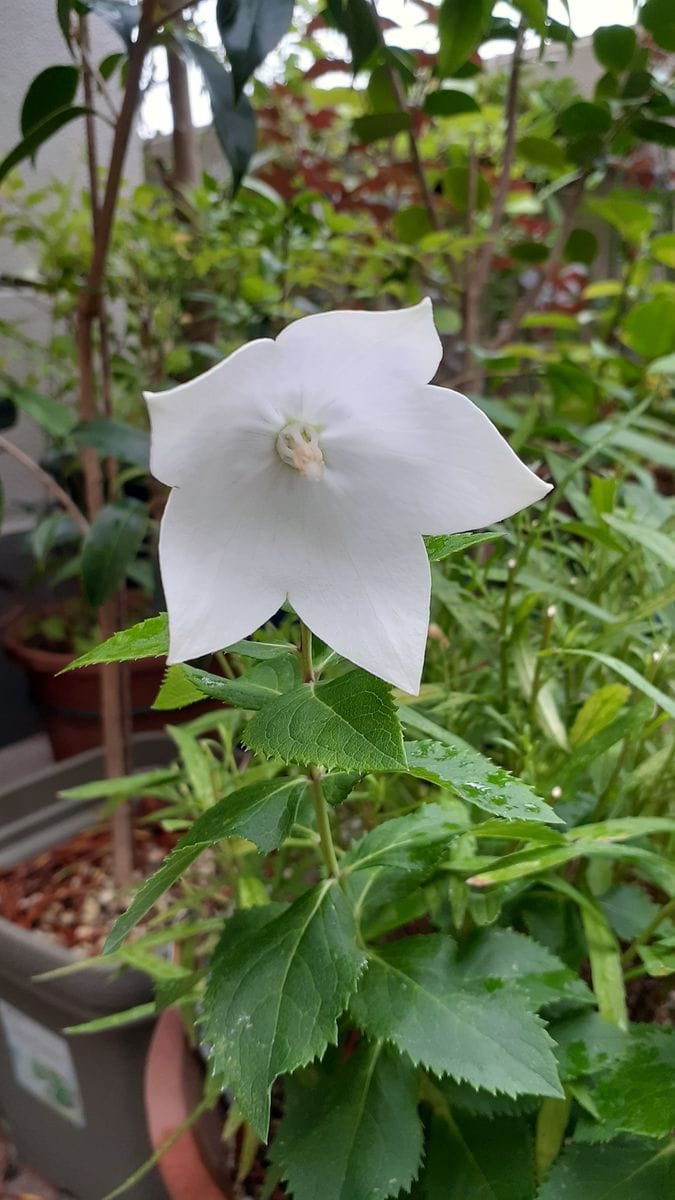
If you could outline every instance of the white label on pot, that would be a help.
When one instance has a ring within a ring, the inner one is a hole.
[[[16,1083],[77,1126],[82,1127],[86,1125],[82,1099],[72,1055],[66,1040],[4,1001],[0,1000],[0,1024],[4,1033]]]

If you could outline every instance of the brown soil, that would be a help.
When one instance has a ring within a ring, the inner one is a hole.
[[[109,824],[99,824],[77,834],[65,842],[0,873],[0,915],[24,929],[43,932],[65,947],[90,957],[100,953],[107,934],[116,918],[127,906],[129,899],[116,893],[112,880],[112,850]],[[137,884],[154,872],[177,841],[177,834],[167,832],[155,824],[137,824],[133,831],[136,869],[134,883]]]

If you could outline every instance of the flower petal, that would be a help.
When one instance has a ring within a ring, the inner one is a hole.
[[[417,694],[419,690],[429,619],[430,589],[430,568],[422,537],[392,529],[382,531],[370,523],[351,519],[354,514],[334,508],[330,522],[326,513],[321,522],[323,537],[314,539],[311,548],[311,569],[297,575],[289,589],[289,600],[302,620],[326,643],[350,661],[407,692]]]
[[[211,487],[172,490],[162,521],[159,544],[161,572],[169,617],[170,651],[167,660],[169,664],[183,662],[228,646],[252,633],[273,616],[286,599],[286,592],[269,563],[268,522],[267,517],[268,493],[263,486],[248,489],[245,502],[234,508],[227,501],[233,499],[232,493],[219,497]]]
[[[386,415],[375,405],[377,433],[368,433],[364,422],[360,432],[352,421],[348,437],[333,436],[329,429],[324,437],[326,459],[336,480],[351,479],[354,498],[365,511],[372,511],[379,494],[390,507],[392,518],[403,527],[425,534],[455,533],[475,529],[503,520],[545,496],[552,488],[525,466],[485,414],[465,396],[449,389],[428,385],[422,388],[389,396]]]
[[[223,470],[231,463],[241,465],[241,454],[253,460],[257,448],[256,435],[279,427],[285,422],[278,412],[289,389],[289,380],[285,378],[283,358],[272,339],[260,339],[244,346],[206,372],[191,381],[160,393],[144,393],[150,416],[152,433],[150,470],[155,477],[172,486],[197,478],[206,459],[220,456]]]
[[[373,387],[383,393],[394,387],[426,384],[436,373],[442,354],[442,347],[434,325],[431,301],[425,298],[419,305],[399,310],[377,312],[355,311],[338,311],[312,315],[295,321],[279,334],[276,343],[285,360],[288,374],[296,377],[298,398],[303,408],[297,415],[320,421],[327,410],[342,402],[357,410],[367,409]]]

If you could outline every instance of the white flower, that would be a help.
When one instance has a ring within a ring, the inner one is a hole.
[[[226,646],[254,632],[287,601],[315,634],[346,658],[410,693],[419,689],[429,617],[430,569],[422,536],[468,531],[501,520],[544,496],[550,488],[523,465],[484,414],[461,394],[429,384],[442,355],[429,300],[414,307],[386,312],[340,311],[301,318],[272,339],[254,340],[192,382],[147,397],[152,425],[151,470],[173,489],[160,528],[160,560],[170,624],[170,663],[185,661]]]

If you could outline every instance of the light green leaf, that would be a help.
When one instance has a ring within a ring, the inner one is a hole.
[[[145,658],[158,657],[165,657],[168,652],[168,623],[166,613],[162,613],[116,633],[110,638],[79,657],[64,668],[64,672],[88,665],[111,662],[134,661]]]
[[[604,197],[586,199],[586,205],[594,212],[614,227],[625,240],[638,244],[652,229],[654,222],[654,215],[645,204],[619,192],[614,192]]]
[[[620,684],[609,684],[595,690],[579,709],[569,735],[570,745],[575,748],[587,741],[602,730],[612,722],[626,702],[630,695],[630,689]]]
[[[337,1020],[353,992],[365,959],[356,945],[353,916],[342,891],[335,881],[327,881],[302,894],[286,911],[261,924],[265,909],[254,908],[238,913],[227,923],[212,959],[204,1005],[204,1033],[211,1047],[211,1070],[224,1086],[231,1087],[239,1107],[260,1137],[266,1139],[269,1122],[271,1085],[279,1075],[296,1070],[324,1052],[327,1044],[337,1042]]]
[[[629,665],[614,657],[600,652],[585,650],[561,650],[556,653],[590,658],[603,664],[649,698],[660,708],[671,716],[675,718],[675,699],[667,695],[647,680],[636,670]]]
[[[440,561],[450,556],[468,549],[473,546],[488,543],[492,543],[504,536],[501,531],[490,532],[459,534],[439,536],[429,536],[424,539],[430,561]]]
[[[637,947],[638,954],[646,970],[647,974],[654,978],[665,978],[675,973],[675,938],[671,937],[658,942],[654,942],[650,945],[641,945]]]
[[[318,763],[326,767],[349,771],[405,770],[406,764],[400,727],[389,688],[384,682],[356,669],[327,683],[301,685],[264,707],[247,725],[243,736],[245,744],[254,751],[289,762]]]
[[[12,384],[9,393],[11,398],[18,407],[29,415],[51,435],[57,437],[65,437],[71,432],[75,424],[75,417],[72,411],[67,405],[58,402],[27,387]]]
[[[106,954],[114,951],[155,903],[180,877],[206,848],[227,837],[241,837],[254,842],[264,854],[277,847],[290,830],[306,786],[306,780],[275,779],[249,785],[230,794],[199,816],[170,853],[158,871],[142,884],[128,909],[115,923],[105,943]]]
[[[205,695],[192,681],[187,674],[183,664],[168,666],[158,693],[152,705],[153,710],[162,711],[171,711],[186,707],[194,703],[203,701]]]
[[[405,744],[408,767],[411,774],[444,788],[449,788],[465,801],[483,810],[508,819],[523,819],[560,824],[560,819],[551,807],[533,793],[526,785],[492,762],[454,735],[448,735],[442,742],[426,739]]]
[[[93,799],[139,797],[147,795],[157,788],[175,782],[179,777],[178,767],[165,768],[116,778],[99,780],[60,791],[58,794],[61,799],[87,801]]]
[[[520,1094],[560,1096],[561,1092],[550,1041],[542,1025],[519,994],[488,990],[483,982],[468,983],[456,961],[453,942],[442,934],[405,939],[370,951],[368,966],[350,1006],[357,1023],[369,1036],[388,1039],[416,1063],[477,1088],[513,1096]]]
[[[215,675],[203,669],[183,664],[182,669],[185,680],[198,689],[202,696],[218,700],[229,705],[233,705],[252,710],[259,710],[281,694],[278,689],[262,685],[249,680],[246,675],[231,679]]]
[[[660,358],[675,351],[675,301],[664,295],[660,295],[633,307],[623,323],[622,338],[636,353],[649,360]]]
[[[612,514],[605,514],[604,519],[611,527],[631,540],[636,542],[644,549],[658,558],[675,571],[675,543],[672,536],[660,532],[648,526],[624,519]]]
[[[553,1166],[538,1195],[538,1200],[668,1200],[675,1189],[675,1141],[671,1140],[663,1147],[639,1140],[623,1138],[604,1145],[573,1145],[567,1148]]]
[[[470,4],[466,4],[464,0],[442,0],[438,16],[438,28],[440,43],[436,70],[441,78],[452,76],[466,61],[478,46],[489,22],[491,7],[482,0],[475,0]]]
[[[565,801],[573,799],[578,779],[609,749],[619,741],[630,736],[643,727],[648,720],[652,711],[652,703],[644,698],[635,702],[624,712],[615,717],[611,722],[577,746],[566,762],[551,775],[548,782],[550,787],[559,787],[561,799]],[[607,685],[610,687],[622,685]]]
[[[215,799],[211,757],[206,745],[201,742],[184,726],[167,726],[167,732],[177,746],[187,781],[194,797],[200,808],[205,808],[213,804]]]
[[[408,1186],[416,1174],[422,1150],[422,1128],[417,1112],[417,1078],[411,1064],[380,1043],[363,1044],[343,1063],[338,1054],[330,1053],[321,1065],[307,1069],[289,1081],[285,1089],[285,1113],[274,1139],[272,1155],[296,1200],[384,1200]],[[327,1170],[327,1147],[331,1166]]]
[[[628,1028],[628,1017],[620,949],[619,944],[604,915],[599,908],[589,902],[581,906],[580,913],[583,923],[590,962],[593,987],[597,999],[599,1012],[605,1020],[623,1030]]]

